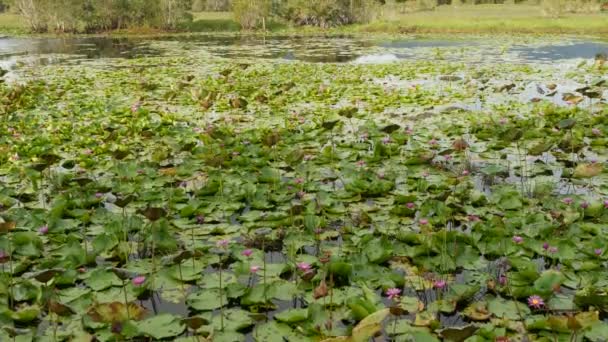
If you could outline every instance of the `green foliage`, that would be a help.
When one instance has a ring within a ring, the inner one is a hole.
[[[236,21],[239,22],[242,28],[248,30],[257,28],[261,26],[265,26],[266,17],[269,15],[270,7],[270,0],[234,0],[232,5],[233,13]]]
[[[298,25],[309,25],[323,27],[329,27],[367,21],[372,13],[373,2],[366,0],[302,0],[288,0],[285,5],[281,8],[281,16],[286,19]]]
[[[90,32],[137,27],[147,27],[173,30],[177,28],[181,23],[191,21],[189,0],[135,0],[131,1],[121,0],[16,0],[15,4],[17,9],[27,22],[30,29],[34,32],[44,32],[48,31],[61,32]]]

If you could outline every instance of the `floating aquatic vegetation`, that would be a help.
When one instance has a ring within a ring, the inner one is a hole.
[[[290,63],[233,61],[196,53],[88,62],[20,69],[22,84],[2,84],[0,108],[0,267],[0,340],[74,340],[93,336],[102,341],[124,340],[305,341],[363,341],[375,336],[388,340],[506,341],[511,338],[606,341],[608,328],[604,320],[608,308],[606,258],[608,207],[607,141],[608,117],[605,106],[605,71],[590,63],[566,67],[515,63],[467,65],[452,61],[413,61],[379,65]],[[566,91],[575,96],[560,102]],[[525,97],[530,90],[538,100]]]

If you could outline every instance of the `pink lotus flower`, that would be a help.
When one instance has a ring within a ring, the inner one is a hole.
[[[44,235],[46,235],[48,233],[49,229],[48,225],[45,225],[41,227],[38,230],[39,234]]]
[[[137,112],[140,109],[141,105],[140,101],[136,102],[132,105],[130,109],[132,113],[133,112]]]
[[[359,168],[365,167],[366,163],[364,160],[361,160],[356,162],[357,167],[361,167]]]
[[[445,288],[447,284],[446,281],[442,280],[437,280],[433,283],[433,287],[437,289],[441,289]]]
[[[528,300],[528,306],[532,307],[530,308],[538,309],[542,308],[545,304],[543,299],[539,296],[537,295],[533,295],[529,297],[528,296],[527,302]]]
[[[569,197],[565,198],[561,201],[564,203],[568,205],[571,205],[569,204],[573,203],[573,199]]]
[[[605,200],[604,202],[604,206],[607,210],[608,208],[608,200]]]
[[[468,215],[467,217],[469,221],[474,222],[481,221],[481,219],[476,215],[470,214],[472,215]]]
[[[401,292],[401,289],[395,288],[390,288],[386,290],[386,294],[388,298],[392,300],[396,299],[400,296]]]
[[[255,265],[250,267],[250,272],[253,274],[255,274],[262,269],[261,268],[260,266],[255,266]]]
[[[448,161],[452,160],[453,156],[448,154],[449,155],[445,155],[444,158],[447,162]]]
[[[246,249],[242,251],[241,254],[242,255],[249,258],[253,253],[254,252],[250,249]]]
[[[364,133],[360,135],[360,140],[364,140],[362,141],[368,140],[369,136],[368,133]]]
[[[408,202],[406,205],[406,206],[408,209],[412,209],[415,208],[415,204],[411,202]]]
[[[500,275],[498,281],[499,279],[499,284],[503,286],[507,284],[507,277],[504,275]]]
[[[438,144],[436,139],[432,138],[434,139],[432,139],[429,141],[429,145],[434,146]]]
[[[388,136],[386,136],[382,138],[382,143],[385,144],[389,144],[391,142],[391,138]]]
[[[429,223],[428,219],[423,219],[425,218],[419,220],[419,224],[423,225],[427,225]]]
[[[517,235],[513,237],[512,240],[514,243],[519,244],[523,243],[523,237]]]
[[[589,207],[589,203],[587,201],[583,201],[580,205],[581,208],[583,209],[587,209]]]
[[[598,256],[601,256],[603,252],[604,251],[600,248],[598,248],[594,250],[594,254]]]
[[[414,132],[412,128],[407,128],[406,130],[406,134],[410,135],[414,133],[412,132]]]
[[[467,176],[471,173],[467,170],[464,170],[462,173],[463,176]]]
[[[600,136],[602,133],[602,131],[601,130],[597,128],[593,128],[592,130],[592,134],[596,136]]]
[[[229,240],[225,239],[224,239],[216,242],[216,247],[221,248],[226,248],[229,244]]]
[[[302,263],[297,263],[297,265],[296,265],[299,270],[305,273],[309,272],[312,268],[310,264],[305,262],[300,262]]]
[[[304,183],[304,179],[302,178],[297,178],[293,181],[297,184],[302,184]]]
[[[554,246],[550,246],[548,249],[548,252],[552,254],[556,254],[558,252],[558,248]]]
[[[431,174],[427,171],[424,171],[422,174],[423,177],[425,178],[429,176]]]
[[[95,196],[97,199],[101,199],[103,197],[103,193],[97,192],[96,194],[95,192]]]
[[[132,279],[132,284],[135,286],[140,286],[145,282],[146,278],[145,276],[137,276]]]

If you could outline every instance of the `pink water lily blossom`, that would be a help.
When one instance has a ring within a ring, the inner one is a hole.
[[[297,263],[297,265],[296,265],[299,270],[305,273],[309,272],[312,268],[310,264],[305,262],[300,262],[302,263]]]
[[[225,240],[220,240],[216,242],[216,247],[221,248],[226,248],[229,244],[229,240],[223,239]]]
[[[249,258],[253,253],[254,252],[250,249],[246,249],[242,251],[241,254],[242,255]]]
[[[600,248],[596,248],[598,249],[594,249],[594,254],[597,256],[601,256],[603,252],[604,251]]]
[[[423,219],[425,218],[419,220],[419,224],[424,225],[430,224],[429,223],[428,219]]]
[[[140,286],[145,282],[146,278],[145,276],[137,276],[132,279],[132,284],[135,286]]]
[[[437,289],[441,289],[445,288],[447,284],[445,280],[437,280],[433,283],[433,287]]]
[[[535,309],[539,309],[541,308],[545,305],[544,301],[540,296],[536,295],[531,295],[533,296],[528,297],[527,302],[528,300],[528,306]]]
[[[393,300],[399,297],[401,293],[401,289],[395,288],[390,288],[386,290],[386,294],[389,299]]]
[[[568,205],[572,204],[573,203],[573,199],[569,197],[567,197],[563,199],[562,202]]]
[[[408,209],[412,209],[415,208],[415,204],[411,202],[408,202],[406,205],[406,206]]]
[[[476,222],[481,221],[480,217],[476,215],[471,214],[467,216],[468,220],[472,222]]]
[[[523,243],[523,237],[517,235],[513,237],[512,240],[514,243],[519,244]]]
[[[38,230],[39,234],[44,235],[46,235],[48,233],[49,229],[48,225],[45,225],[41,227]]]
[[[261,270],[261,267],[259,266],[255,266],[255,265],[250,267],[250,272],[253,274],[255,274]]]

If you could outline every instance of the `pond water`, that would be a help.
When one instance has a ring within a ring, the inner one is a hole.
[[[65,38],[18,38],[6,37],[0,39],[0,60],[15,60],[25,56],[59,55],[71,59],[130,58],[150,56],[172,56],[187,50],[204,50],[215,56],[227,58],[255,58],[295,60],[310,62],[337,63],[350,62],[375,63],[388,62],[403,59],[414,59],[427,58],[430,50],[436,59],[463,59],[472,49],[480,60],[494,59],[525,62],[542,62],[583,58],[588,59],[608,52],[608,42],[589,39],[556,38],[539,40],[522,39],[513,41],[507,41],[488,38],[458,38],[454,39],[409,37],[394,39],[375,39],[346,36],[308,36],[304,37],[292,36],[226,35],[208,35],[167,36],[152,38],[73,37]],[[444,55],[444,51],[459,52]],[[40,63],[47,63],[50,59],[42,59]],[[64,59],[55,57],[55,61]]]

